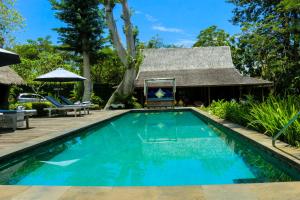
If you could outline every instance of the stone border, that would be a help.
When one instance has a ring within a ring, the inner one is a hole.
[[[300,182],[282,182],[280,183],[246,184],[213,185],[192,186],[156,187],[146,186],[148,187],[81,187],[59,186],[0,186],[0,199],[27,200],[31,199],[48,200],[71,200],[75,199],[114,200],[221,200],[251,200],[255,199],[266,200],[282,200],[286,199],[293,200],[299,199],[300,193]]]

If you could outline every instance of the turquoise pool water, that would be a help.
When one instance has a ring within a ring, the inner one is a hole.
[[[64,141],[41,148],[11,164],[3,167],[0,173],[0,184],[24,185],[94,186],[168,186],[214,184],[225,184],[257,182],[290,181],[295,179],[270,162],[247,144],[233,138],[202,119],[197,115],[189,111],[181,112],[151,112],[129,113],[115,119],[108,121]]]

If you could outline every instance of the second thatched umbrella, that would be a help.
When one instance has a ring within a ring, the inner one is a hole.
[[[66,70],[62,68],[59,68],[50,72],[40,76],[35,79],[35,81],[52,82],[60,82],[58,83],[64,82],[68,82],[83,81],[87,79],[83,77],[71,72]]]

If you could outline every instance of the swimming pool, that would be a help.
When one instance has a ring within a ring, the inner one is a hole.
[[[199,115],[191,111],[175,111],[149,112],[131,112],[102,123],[72,136],[32,151],[31,153],[5,163],[0,166],[0,184],[15,185],[45,185],[68,186],[170,186],[216,184],[252,183],[261,182],[292,181],[300,179],[280,162],[252,146],[248,143],[235,137],[229,132],[223,130]]]

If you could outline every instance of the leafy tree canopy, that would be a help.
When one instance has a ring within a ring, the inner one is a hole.
[[[82,53],[83,50],[87,51],[90,53],[95,53],[102,48],[106,40],[103,36],[104,30],[104,11],[99,8],[99,0],[80,1],[82,0],[63,0],[65,1],[50,0],[53,8],[56,12],[55,16],[62,21],[65,22],[66,26],[59,28],[55,28],[59,35],[59,38],[62,43],[62,49],[78,53]],[[86,39],[87,44],[84,47],[84,39]]]
[[[50,36],[45,38],[39,38],[36,40],[28,40],[26,44],[20,45],[16,45],[13,50],[20,55],[21,59],[21,63],[12,68],[26,81],[28,85],[32,87],[33,90],[37,92],[41,84],[33,80],[38,76],[44,74],[53,70],[60,67],[75,72],[77,72],[76,68],[72,64],[70,55],[57,49],[50,41]]]
[[[15,8],[15,6],[16,0],[1,0],[0,3],[0,47],[5,46],[3,45],[11,46],[14,40],[12,33],[23,28],[24,26],[24,20],[23,18],[20,14]]]
[[[101,57],[98,61],[93,67],[91,72],[93,81],[98,84],[105,84],[107,85],[114,86],[118,85],[121,81],[125,70],[125,68],[123,64],[120,60],[116,52],[112,49],[108,47],[103,49],[100,51]]]
[[[260,76],[275,82],[275,92],[282,94],[287,93],[294,93],[299,94],[300,82],[299,56],[300,36],[300,8],[299,0],[276,0],[260,1],[256,0],[252,1],[244,0],[227,0],[235,6],[233,13],[234,15],[232,19],[233,23],[242,27],[242,32],[238,38],[237,47],[237,54],[239,57],[237,67],[241,70],[255,76]]]
[[[173,44],[168,44],[164,43],[163,39],[157,35],[155,36],[153,36],[148,42],[144,43],[142,43],[140,48],[168,48],[182,48],[182,46],[180,46]]]
[[[232,37],[227,33],[223,30],[218,28],[217,26],[213,25],[201,31],[199,35],[197,36],[197,40],[193,47],[197,47],[216,46],[231,46],[234,41],[234,38]]]

